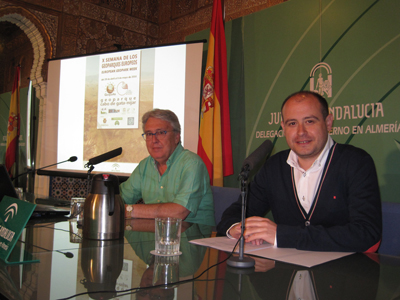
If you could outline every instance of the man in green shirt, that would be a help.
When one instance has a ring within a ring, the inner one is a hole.
[[[150,156],[142,160],[128,179],[120,185],[120,194],[126,205],[125,218],[142,218],[173,217],[182,219],[188,222],[211,225],[215,225],[214,216],[214,208],[209,176],[206,168],[202,160],[198,155],[183,148],[180,139],[181,128],[177,117],[173,112],[168,110],[155,109],[144,114],[142,120],[144,131],[143,135]],[[135,204],[141,198],[145,204]]]

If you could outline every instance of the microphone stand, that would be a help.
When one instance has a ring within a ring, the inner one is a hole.
[[[86,167],[90,168],[89,169],[87,173],[87,194],[91,193],[90,192],[90,188],[91,176],[92,176],[91,172],[93,171],[94,167],[94,165],[92,164],[87,163],[85,166]]]
[[[241,190],[242,202],[241,225],[241,234],[239,244],[239,256],[234,256],[227,260],[227,264],[232,267],[243,268],[250,268],[254,267],[255,263],[254,259],[250,257],[244,257],[244,238],[245,222],[246,214],[247,192],[247,181],[249,170],[245,170],[238,176],[241,180]]]

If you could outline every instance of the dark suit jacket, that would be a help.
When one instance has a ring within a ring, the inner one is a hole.
[[[371,156],[363,150],[350,145],[335,144],[332,148],[328,157],[318,191],[309,213],[304,212],[298,200],[291,168],[286,162],[290,150],[282,151],[271,157],[263,166],[249,186],[247,205],[247,216],[263,216],[271,209],[274,220],[277,224],[277,247],[296,248],[302,250],[329,251],[344,251],[355,252],[376,251],[380,241],[382,229],[381,204],[379,189],[375,167]],[[227,229],[233,224],[240,221],[241,213],[241,198],[225,211],[217,228],[219,234],[225,234]]]

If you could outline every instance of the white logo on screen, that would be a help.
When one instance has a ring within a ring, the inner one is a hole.
[[[18,209],[18,205],[15,203],[11,204],[6,210],[4,215],[5,217],[5,222],[7,222],[10,217],[12,219],[17,213]]]
[[[120,165],[116,163],[114,163],[111,168],[111,171],[115,172],[116,171],[120,171]]]
[[[313,91],[320,94],[321,96],[331,98],[332,96],[332,70],[330,66],[326,63],[322,62],[317,64],[312,68],[312,69],[310,73],[310,91]]]

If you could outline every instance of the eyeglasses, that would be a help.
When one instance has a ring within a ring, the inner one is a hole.
[[[152,136],[154,136],[159,140],[161,140],[165,138],[167,133],[171,131],[161,130],[157,130],[157,131],[153,133],[149,132],[143,133],[142,136],[144,140],[148,141],[152,139]]]

